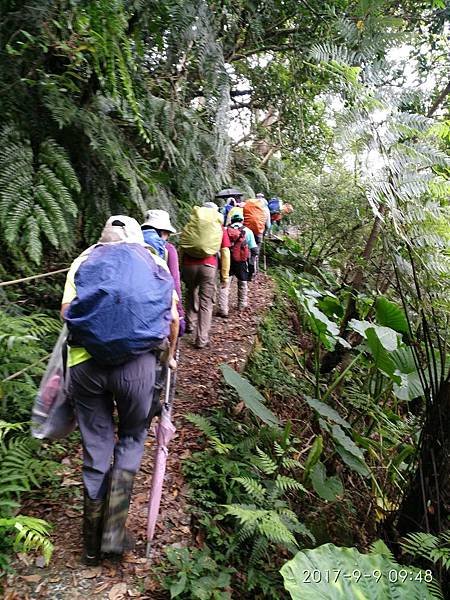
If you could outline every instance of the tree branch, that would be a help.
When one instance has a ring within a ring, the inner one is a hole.
[[[439,107],[450,93],[450,79],[449,81],[445,87],[440,93],[429,110],[426,116],[428,117],[432,117]]]

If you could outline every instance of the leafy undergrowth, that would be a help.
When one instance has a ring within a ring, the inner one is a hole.
[[[266,403],[287,425],[283,427],[263,426],[248,414],[244,405],[229,391],[223,393],[223,406],[207,418],[192,414],[190,419],[206,436],[209,443],[205,450],[194,454],[185,464],[184,471],[191,490],[191,507],[197,532],[196,540],[207,548],[218,569],[222,566],[229,582],[232,568],[231,582],[221,592],[233,589],[233,596],[244,598],[287,598],[278,569],[300,548],[306,548],[330,541],[343,545],[367,544],[367,534],[360,524],[361,515],[367,518],[367,500],[360,496],[359,510],[340,486],[339,496],[328,501],[321,498],[312,487],[310,474],[314,473],[316,486],[326,494],[331,492],[333,479],[322,474],[322,483],[318,482],[321,474],[313,470],[319,458],[312,410],[302,399],[309,390],[290,354],[296,335],[291,323],[288,307],[279,299],[264,322],[246,370],[247,377],[262,391]],[[167,587],[181,598],[193,598],[187,587],[182,590],[182,581],[170,575],[166,581]],[[232,596],[215,596],[211,593],[201,597],[210,598]],[[338,468],[330,462],[328,468]]]
[[[288,598],[279,569],[300,551],[330,543],[367,552],[374,541],[383,534],[383,526],[393,514],[406,481],[419,425],[407,402],[408,394],[417,394],[415,377],[407,364],[411,351],[398,330],[403,326],[401,310],[386,298],[377,301],[375,319],[351,323],[361,342],[339,368],[330,374],[320,372],[322,359],[339,344],[352,348],[340,339],[333,318],[342,315],[339,298],[323,290],[316,277],[279,270],[276,275],[279,288],[271,310],[260,329],[258,339],[245,371],[247,381],[224,366],[223,373],[229,386],[222,394],[222,405],[207,416],[191,414],[188,418],[204,435],[208,443],[206,449],[196,453],[184,463],[184,471],[191,490],[190,498],[197,543],[214,563],[214,577],[203,575],[203,592],[199,596],[191,589],[188,575],[177,571],[173,562],[164,584],[174,598]],[[427,579],[418,574],[411,588],[424,597],[439,597],[439,586],[432,578],[432,564],[428,563]],[[379,541],[366,564],[380,564],[387,548]],[[391,566],[393,580],[382,580],[389,587],[401,584],[401,565]],[[356,598],[359,582],[348,583]],[[443,555],[436,560],[426,553],[425,559],[436,565]]]

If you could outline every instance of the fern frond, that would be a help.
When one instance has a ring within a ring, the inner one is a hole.
[[[220,439],[218,432],[216,428],[212,425],[208,419],[200,415],[192,413],[190,413],[185,416],[185,418],[199,429],[207,437],[215,451],[216,451],[220,454],[227,454],[234,447],[230,444],[223,443]]]
[[[249,477],[237,477],[232,479],[240,483],[241,483],[247,493],[253,498],[259,501],[263,501],[266,494],[266,492],[261,483],[258,481]]]
[[[278,475],[275,481],[275,485],[279,490],[283,492],[294,491],[302,491],[308,494],[308,490],[300,483],[294,479],[290,477],[282,475]]]
[[[16,551],[27,552],[34,550],[40,551],[44,557],[47,565],[50,560],[53,550],[53,546],[48,537],[52,526],[42,519],[22,515],[18,515],[10,518],[0,518],[0,530],[16,530],[17,532],[14,541],[14,548]]]
[[[254,464],[265,474],[268,475],[274,473],[278,468],[277,464],[271,459],[269,455],[262,450],[256,446],[256,451],[258,456],[253,459]]]

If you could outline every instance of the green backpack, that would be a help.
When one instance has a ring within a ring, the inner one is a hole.
[[[212,208],[194,206],[190,220],[184,228],[180,237],[180,246],[186,254],[194,258],[204,258],[217,254],[221,247],[223,234],[222,225],[222,215],[216,210]]]

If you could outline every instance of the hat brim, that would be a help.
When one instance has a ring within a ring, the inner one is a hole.
[[[146,222],[142,223],[141,227],[146,226],[151,227],[155,229],[157,229],[161,231],[167,231],[171,233],[176,233],[176,229],[174,229],[171,225],[165,224],[162,227],[161,224],[160,224],[149,221],[144,221]]]

